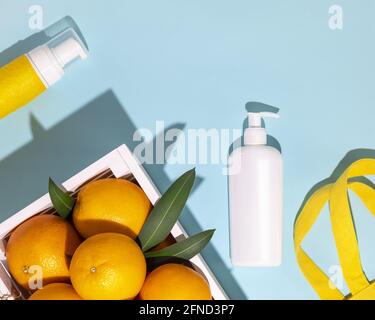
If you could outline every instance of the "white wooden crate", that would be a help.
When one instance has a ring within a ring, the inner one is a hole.
[[[125,145],[122,145],[71,178],[62,184],[66,190],[74,192],[76,190],[86,182],[106,172],[117,178],[129,176],[133,176],[145,193],[153,205],[161,197],[159,192],[146,172],[139,162]],[[52,206],[48,193],[42,197],[0,224],[0,298],[7,299],[13,299],[20,295],[17,285],[12,279],[7,269],[5,250],[6,240],[10,233],[20,224],[31,217],[44,211],[48,211]],[[201,255],[197,255],[190,261],[201,270],[209,282],[214,300],[227,300],[228,297]],[[172,229],[172,235],[177,241],[187,236],[186,232],[178,222]]]

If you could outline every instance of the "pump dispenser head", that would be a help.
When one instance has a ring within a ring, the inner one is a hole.
[[[262,127],[262,118],[268,117],[269,118],[274,118],[276,119],[280,117],[279,114],[271,112],[248,112],[248,122],[249,128],[245,129],[244,136],[244,145],[265,145],[267,142],[267,134],[265,128]]]
[[[82,60],[86,59],[88,55],[88,51],[81,38],[77,34],[73,28],[69,28],[57,35],[45,44],[37,47],[27,54],[27,56],[37,71],[46,88],[57,82],[64,75],[64,71],[67,66],[78,59]]]
[[[71,37],[65,40],[52,49],[51,47],[51,50],[63,68],[71,62],[78,58],[82,59],[86,59],[87,58],[87,54],[80,43],[79,43],[75,38]]]

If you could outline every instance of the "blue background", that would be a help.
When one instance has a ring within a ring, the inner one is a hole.
[[[345,153],[354,148],[375,148],[374,115],[374,76],[375,58],[374,31],[375,4],[372,0],[352,1],[338,0],[333,2],[324,0],[202,1],[113,1],[46,1],[0,0],[0,62],[4,63],[25,46],[16,42],[27,38],[36,31],[29,28],[29,7],[37,3],[44,9],[44,25],[47,26],[68,15],[74,18],[85,37],[90,49],[90,59],[73,66],[62,80],[37,100],[0,122],[0,219],[3,220],[46,192],[48,175],[63,181],[123,142],[127,143],[134,128],[148,128],[155,132],[155,120],[164,120],[167,126],[186,128],[242,128],[246,102],[256,100],[279,107],[282,119],[267,121],[267,130],[281,143],[285,166],[284,262],[280,268],[231,268],[228,252],[229,243],[226,177],[222,175],[222,165],[198,165],[199,185],[189,201],[189,207],[182,220],[189,233],[213,227],[217,230],[210,247],[205,250],[205,256],[231,297],[238,298],[259,299],[313,299],[318,298],[298,269],[293,248],[293,221],[306,192],[318,181],[328,176]],[[331,265],[338,264],[326,210],[305,243],[305,247],[327,273]],[[375,222],[358,201],[353,199],[363,262],[370,280],[375,277],[375,257],[373,253]],[[190,165],[160,165],[147,168],[157,185],[163,190]],[[333,31],[328,27],[329,7],[333,4],[341,5],[344,13],[344,29]]]

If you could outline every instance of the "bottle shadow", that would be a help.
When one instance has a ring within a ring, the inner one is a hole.
[[[28,143],[2,160],[0,164],[0,186],[1,190],[0,213],[0,219],[3,220],[26,206],[47,192],[48,177],[52,177],[59,182],[64,181],[120,145],[125,143],[132,151],[140,143],[132,139],[137,129],[132,120],[126,112],[112,90],[108,90],[50,129],[45,129],[41,123],[33,116],[30,117],[30,123],[33,139]],[[213,245],[209,244],[202,253],[204,257],[226,292],[232,299],[246,299],[245,295]],[[170,186],[172,182],[165,170],[165,164],[143,164],[146,170],[160,191],[164,191]],[[180,221],[189,234],[203,231],[190,209],[186,206]],[[176,129],[183,130],[186,125],[182,123],[175,123],[164,130]],[[202,177],[197,177],[195,191],[203,181]],[[170,150],[169,145],[177,140],[166,143],[165,150]],[[158,137],[155,137],[151,143],[155,146]]]
[[[0,67],[4,66],[16,58],[30,51],[36,47],[40,45],[44,44],[50,40],[55,36],[68,28],[72,28],[82,40],[88,50],[87,43],[80,30],[73,18],[69,16],[65,16],[50,26],[41,31],[35,33],[23,40],[21,40],[11,46],[0,53]]]

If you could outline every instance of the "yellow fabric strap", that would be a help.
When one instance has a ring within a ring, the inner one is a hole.
[[[375,215],[375,189],[373,184],[367,179],[361,176],[375,174],[375,159],[361,159],[351,164],[334,183],[324,183],[312,193],[310,197],[306,200],[297,217],[294,228],[294,244],[298,263],[303,273],[320,298],[325,299],[344,299],[344,295],[330,282],[329,278],[314,262],[306,253],[301,246],[303,240],[308,233],[318,217],[325,204],[329,201],[330,215],[333,233],[344,277],[353,296],[362,291],[369,286],[369,282],[366,277],[362,268],[356,234],[349,201],[348,196],[348,190],[349,188],[356,193],[370,211]],[[373,292],[372,289],[367,292]]]

